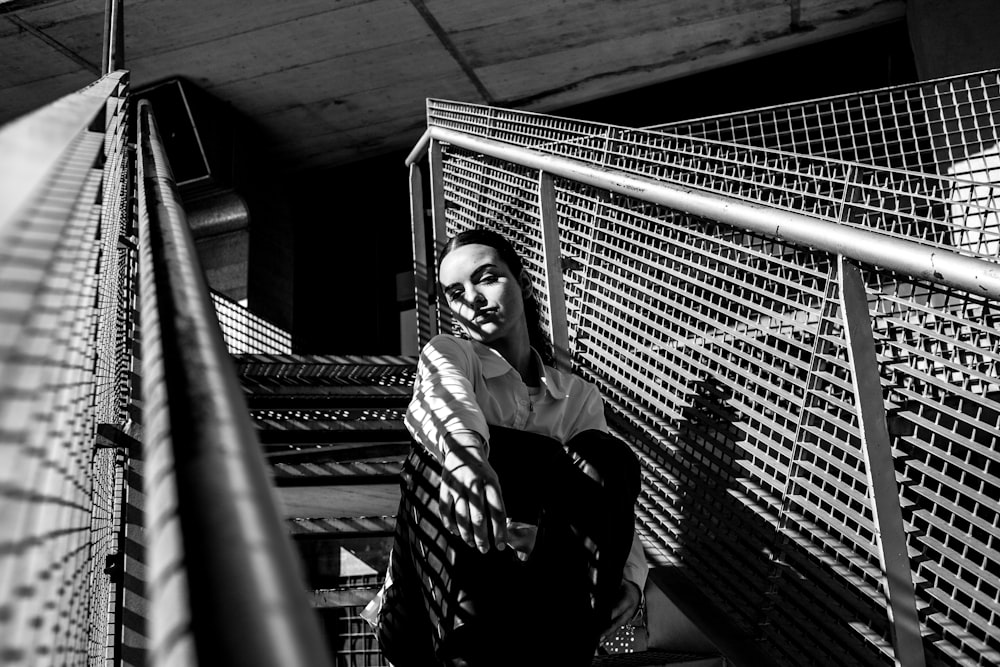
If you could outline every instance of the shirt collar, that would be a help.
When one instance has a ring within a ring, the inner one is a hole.
[[[501,354],[488,346],[477,341],[471,341],[474,349],[482,364],[482,370],[484,378],[489,379],[501,376],[513,370],[513,368]],[[538,368],[542,369],[541,378],[544,388],[557,400],[564,399],[567,395],[562,378],[555,370],[544,364],[539,354],[535,349],[531,348],[532,353]]]

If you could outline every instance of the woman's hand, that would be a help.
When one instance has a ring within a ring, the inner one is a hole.
[[[441,517],[446,527],[469,545],[485,554],[493,544],[499,550],[503,550],[508,539],[506,523],[507,519],[498,478],[488,461],[484,447],[478,435],[471,433],[461,433],[447,436],[444,451],[443,467],[439,495]]]
[[[613,634],[620,628],[633,619],[638,611],[641,600],[641,592],[635,583],[624,579],[620,587],[619,598],[612,611],[611,622],[601,636],[602,641]]]

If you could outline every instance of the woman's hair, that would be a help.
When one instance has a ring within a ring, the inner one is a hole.
[[[514,247],[504,236],[487,229],[478,228],[461,232],[450,238],[443,248],[439,263],[452,251],[466,245],[483,245],[495,249],[517,281],[521,283],[523,272],[523,267],[520,257]],[[539,307],[532,284],[523,299],[525,317],[531,346],[538,351],[545,364],[551,364],[553,360],[551,349],[548,339],[541,326]]]

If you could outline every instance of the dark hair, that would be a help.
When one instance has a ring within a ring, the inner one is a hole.
[[[484,245],[495,249],[515,278],[520,283],[523,271],[523,266],[519,255],[511,243],[499,233],[484,228],[477,228],[458,233],[447,241],[440,256],[439,263],[452,251],[466,245]],[[541,326],[539,308],[533,285],[529,285],[529,289],[523,300],[525,317],[531,346],[536,349],[546,364],[553,364],[553,358],[548,338]]]

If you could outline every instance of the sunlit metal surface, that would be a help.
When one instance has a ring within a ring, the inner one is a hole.
[[[602,386],[622,433],[633,438],[645,466],[639,528],[652,560],[679,566],[781,664],[891,664],[893,654],[835,277],[836,255],[563,177],[556,186],[571,351],[578,370]],[[992,72],[895,91],[837,98],[844,109],[856,109],[869,124],[813,113],[821,129],[794,129],[773,147],[705,125],[701,137],[675,124],[666,132],[629,129],[451,102],[429,102],[429,126],[511,147],[571,158],[584,166],[643,177],[795,213],[923,246],[935,254],[978,258],[988,272],[997,263],[1000,238],[994,105],[998,74]],[[1000,661],[998,567],[995,500],[1000,492],[1000,398],[1000,320],[996,300],[868,264],[863,267],[921,623],[928,663],[986,665]],[[516,242],[539,289],[545,289],[537,169],[443,143],[438,202],[448,235],[475,225],[497,228]],[[825,107],[822,101],[783,109],[793,119]],[[758,123],[759,113],[746,116],[744,126]],[[783,135],[765,126],[760,137]]]
[[[193,244],[149,101],[138,104],[140,284],[143,343],[143,387],[146,427],[144,447],[147,453],[147,522],[149,537],[150,665],[323,665],[332,663],[301,588],[299,565],[278,514],[264,462],[197,260]]]
[[[127,73],[115,72],[86,88],[0,129],[0,318],[0,600],[0,655],[7,664],[27,665],[53,662],[100,665],[114,656],[120,557],[119,531],[123,496],[121,452],[96,438],[100,423],[124,428],[129,351],[120,319],[128,316],[119,299],[118,269],[126,251],[119,252],[119,239],[127,234],[127,187],[125,146]]]
[[[279,327],[254,314],[246,307],[213,290],[211,294],[216,314],[228,351],[232,354],[291,354],[291,335]]]

